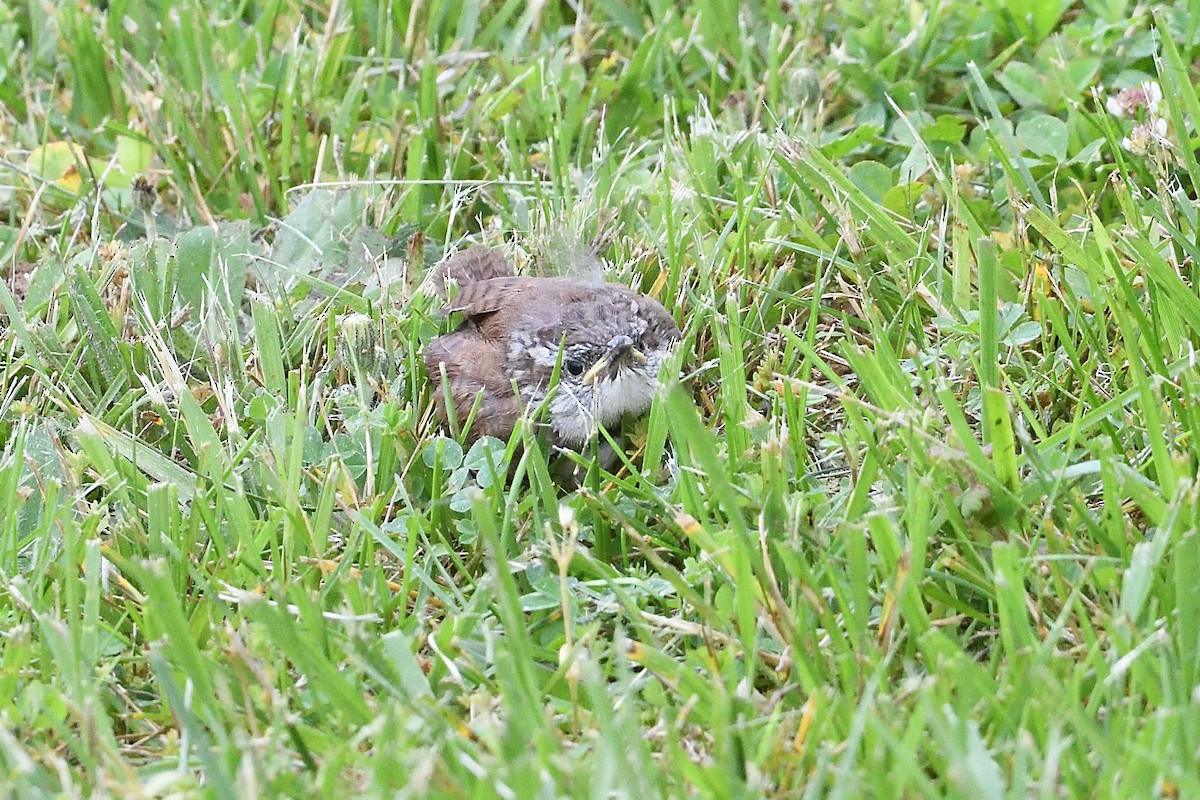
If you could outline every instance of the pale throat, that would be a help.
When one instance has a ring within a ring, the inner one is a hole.
[[[652,374],[635,369],[622,369],[613,378],[603,377],[592,386],[560,384],[549,408],[549,424],[563,441],[579,443],[596,435],[599,424],[609,428],[616,425],[626,416],[637,416],[648,410],[652,402],[657,383],[657,364]]]

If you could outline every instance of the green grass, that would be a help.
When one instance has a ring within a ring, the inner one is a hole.
[[[1167,798],[1200,796],[1200,591],[1198,232],[1200,3],[1075,2],[885,3],[533,3],[341,1],[335,14],[296,2],[31,3],[0,7],[0,138],[6,170],[0,193],[0,794],[41,797],[730,797]],[[508,247],[526,272],[562,271],[571,239],[596,244],[610,277],[659,297],[684,329],[679,381],[628,434],[625,461],[612,474],[593,466],[578,491],[561,489],[530,433],[465,447],[436,426],[420,351],[446,325],[419,283],[444,252],[470,241]],[[1149,110],[1110,115],[1105,100],[1149,80],[1162,84],[1166,140],[1135,141]]]

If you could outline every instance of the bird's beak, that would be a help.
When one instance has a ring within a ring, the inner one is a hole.
[[[618,336],[610,341],[607,353],[599,359],[584,375],[582,379],[585,384],[595,384],[605,372],[614,372],[625,362],[630,360],[646,364],[647,356],[633,346],[633,340],[627,336]]]

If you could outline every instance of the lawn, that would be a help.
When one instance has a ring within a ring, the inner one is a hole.
[[[1200,798],[1200,410],[1200,298],[1199,1],[1049,0],[768,2],[609,0],[555,2],[212,0],[0,4],[0,796],[18,798],[493,797]],[[452,326],[424,279],[443,256],[478,242],[502,249],[524,275],[597,274],[661,300],[684,334],[650,414],[610,434],[623,457],[601,469],[598,444],[554,454],[527,424],[509,440],[457,440],[436,419],[422,348]],[[554,477],[563,462],[578,461],[577,487]]]

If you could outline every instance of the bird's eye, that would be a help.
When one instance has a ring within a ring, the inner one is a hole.
[[[570,359],[565,362],[565,367],[568,373],[573,376],[578,376],[582,374],[584,370],[584,366],[582,362],[576,359]]]

